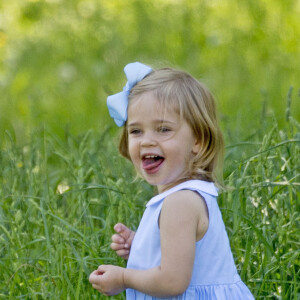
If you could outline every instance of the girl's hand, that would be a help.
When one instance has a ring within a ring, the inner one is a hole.
[[[114,230],[118,233],[112,236],[112,240],[111,247],[112,250],[116,251],[117,255],[125,259],[128,259],[132,242],[135,235],[135,232],[126,227],[124,224],[119,223],[114,226]]]
[[[125,290],[124,279],[124,268],[119,267],[110,265],[100,265],[97,270],[93,271],[89,276],[89,280],[93,287],[101,293],[107,296],[110,296],[118,294]]]

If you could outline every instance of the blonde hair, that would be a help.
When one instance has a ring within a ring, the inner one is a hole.
[[[222,182],[224,143],[222,134],[218,124],[215,101],[213,96],[205,86],[186,72],[169,68],[164,68],[153,71],[135,86],[132,89],[129,96],[129,102],[145,93],[150,91],[156,99],[166,108],[174,108],[177,113],[179,113],[180,117],[187,121],[191,128],[196,138],[200,141],[201,145],[200,150],[189,163],[188,168],[188,177],[191,179],[200,179],[214,182],[220,187],[222,187]],[[122,155],[130,160],[128,149],[128,143],[127,122],[126,122],[121,135],[119,146],[119,150]]]

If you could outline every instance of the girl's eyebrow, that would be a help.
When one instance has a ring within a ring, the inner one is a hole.
[[[129,122],[128,127],[132,127],[140,125],[140,123],[138,122],[133,122],[131,123],[130,124]]]
[[[156,120],[155,123],[162,124],[176,124],[178,123],[173,121],[167,120]]]
[[[157,119],[152,122],[155,124],[177,124],[177,122],[167,120],[161,119]],[[128,126],[129,127],[137,126],[141,124],[141,122],[131,122],[133,123],[129,123]]]

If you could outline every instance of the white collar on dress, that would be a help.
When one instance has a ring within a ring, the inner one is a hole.
[[[147,207],[156,203],[163,199],[169,195],[175,192],[183,189],[198,190],[202,191],[213,196],[218,196],[218,191],[216,187],[213,182],[209,182],[200,180],[188,180],[173,187],[157,195],[150,199],[146,206]]]

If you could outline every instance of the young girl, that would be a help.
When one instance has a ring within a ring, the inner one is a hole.
[[[155,70],[139,63],[127,64],[124,70],[128,81],[122,92],[107,98],[109,110],[118,126],[124,126],[119,148],[122,155],[131,160],[138,173],[150,184],[157,186],[158,194],[149,201],[136,233],[122,224],[115,224],[117,234],[113,235],[111,247],[120,256],[128,260],[126,269],[110,265],[101,265],[91,274],[89,279],[93,287],[105,295],[115,295],[126,289],[127,299],[216,299],[241,300],[254,299],[252,295],[237,273],[228,238],[216,198],[218,194],[215,184],[219,183],[217,174],[218,166],[222,163],[223,139],[217,123],[214,99],[205,86],[186,73],[168,68]]]

